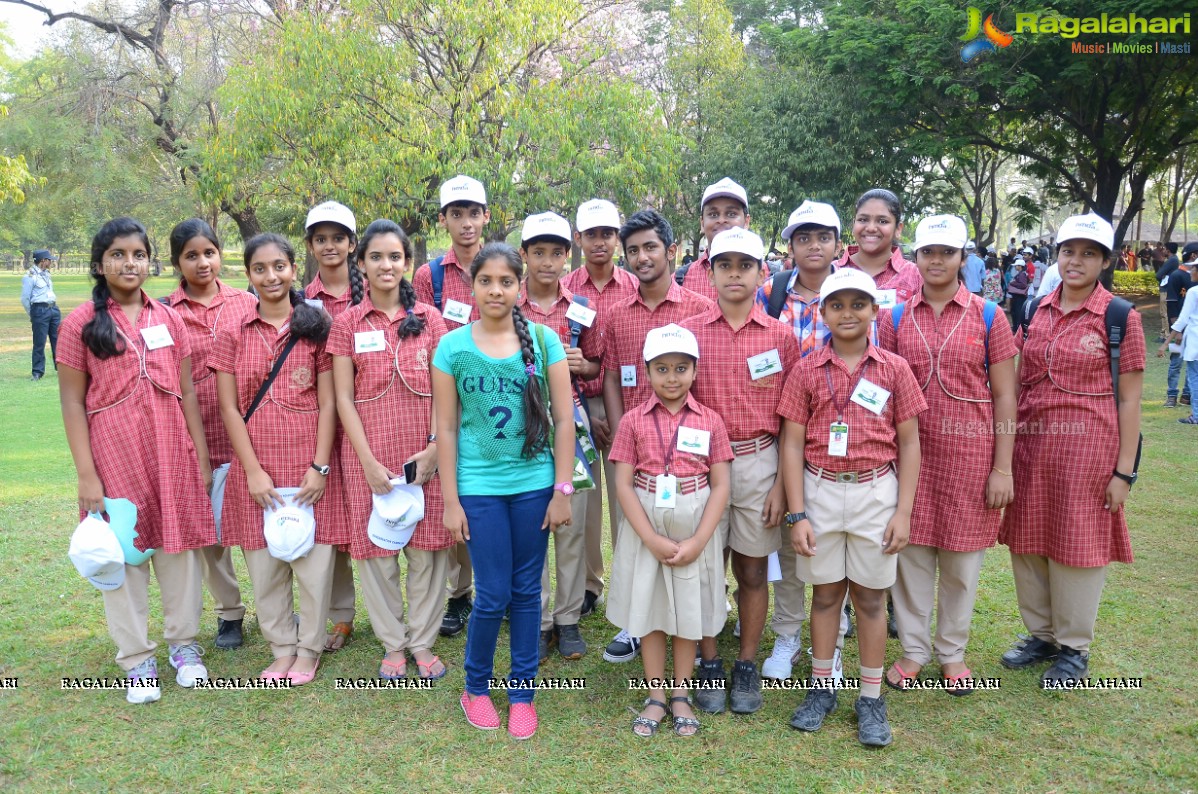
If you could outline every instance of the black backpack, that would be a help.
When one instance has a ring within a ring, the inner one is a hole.
[[[771,291],[766,309],[768,314],[773,318],[778,319],[785,304],[790,280],[794,272],[793,270],[784,270],[772,276]]]

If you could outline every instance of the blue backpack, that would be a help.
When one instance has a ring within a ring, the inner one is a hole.
[[[427,265],[429,269],[432,282],[434,298],[434,304],[438,310],[442,310],[442,290],[445,270],[443,264],[444,256],[439,256],[429,261]]]
[[[984,339],[985,353],[985,366],[988,372],[989,360],[989,336],[992,324],[997,313],[998,307],[997,303],[988,300],[984,302],[983,317],[986,331],[986,335]],[[893,328],[897,334],[905,306],[905,302],[896,305],[892,310],[892,314]]]

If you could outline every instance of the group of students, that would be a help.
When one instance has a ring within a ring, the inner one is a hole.
[[[157,550],[148,561],[126,561],[124,582],[103,595],[131,703],[158,699],[156,645],[148,636],[147,586],[151,561],[159,577],[169,658],[183,687],[206,677],[198,635],[203,577],[217,602],[219,647],[240,645],[244,610],[228,550],[242,546],[260,626],[275,659],[259,676],[304,685],[353,628],[353,559],[382,656],[379,677],[405,678],[410,653],[422,678],[443,678],[447,667],[433,652],[447,577],[452,598],[470,600],[461,707],[470,725],[487,730],[502,725],[490,691],[501,623],[510,621],[509,734],[525,740],[538,728],[531,683],[553,644],[569,659],[586,653],[576,623],[603,588],[601,489],[606,479],[614,548],[605,612],[620,631],[604,657],[623,662],[641,655],[650,690],[631,728],[652,737],[667,717],[680,737],[699,732],[697,711],[751,713],[762,707],[761,675],[787,679],[799,654],[806,584],[811,584],[812,687],[790,720],[795,729],[816,731],[836,706],[845,598],[855,607],[860,655],[859,740],[875,747],[892,741],[881,685],[903,690],[935,656],[947,689],[957,696],[974,691],[965,652],[982,558],[997,539],[1010,547],[1021,613],[1030,635],[1001,660],[1014,669],[1053,659],[1045,683],[1083,679],[1107,563],[1132,560],[1123,506],[1135,477],[1144,340],[1137,313],[1128,313],[1113,383],[1105,319],[1113,297],[1097,282],[1114,246],[1111,225],[1095,215],[1070,218],[1058,237],[1062,279],[1018,338],[960,280],[968,234],[962,219],[941,214],[918,224],[913,264],[900,253],[901,205],[889,190],[870,190],[858,201],[844,258],[833,261],[842,228],[833,206],[806,200],[782,232],[796,268],[767,280],[762,239],[751,231],[745,188],[724,178],[703,193],[701,227],[710,244],[680,287],[670,275],[677,243],[660,213],[642,209],[623,221],[612,203],[597,198],[578,208],[575,227],[554,212],[530,216],[523,225],[520,249],[482,240],[489,213],[483,184],[460,175],[440,187],[441,218],[453,248],[406,280],[413,247],[399,225],[375,220],[360,236],[351,210],[329,201],[308,213],[305,241],[321,268],[305,294],[296,289],[296,254],[285,238],[265,233],[245,242],[245,269],[256,297],[220,283],[220,241],[202,220],[180,223],[169,241],[181,286],[162,304],[144,295],[151,248],[143,226],[125,217],[106,223],[92,242],[94,297],[66,318],[60,338],[62,408],[84,515],[104,512],[106,496],[137,505],[137,551]],[[728,613],[725,571],[729,560],[736,583],[739,646],[729,685],[716,645]],[[266,530],[281,511],[307,512],[307,542],[281,544]],[[782,574],[774,586],[774,649],[760,672],[756,661],[769,612],[769,557],[776,552]],[[575,490],[577,438],[598,447],[590,490]],[[889,589],[904,655],[884,673]],[[572,242],[581,246],[585,266],[563,275]],[[548,540],[552,533],[557,584],[550,610]],[[414,502],[421,507],[400,538],[394,525]],[[406,605],[398,554],[407,558]],[[613,266],[619,242],[629,270]],[[327,619],[344,628],[326,638]]]

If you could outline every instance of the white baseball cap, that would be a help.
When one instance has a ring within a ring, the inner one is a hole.
[[[866,273],[856,268],[842,267],[826,277],[820,289],[819,300],[821,307],[830,296],[837,292],[845,290],[854,290],[869,295],[877,303],[878,295],[874,280]]]
[[[660,356],[671,353],[681,353],[699,359],[699,352],[697,340],[692,332],[676,324],[672,324],[659,328],[653,329],[647,334],[644,346],[644,359],[647,363]]]
[[[1114,242],[1114,230],[1110,222],[1095,213],[1070,217],[1063,222],[1056,235],[1058,245],[1068,240],[1075,239],[1086,239],[1097,243],[1105,248],[1109,254],[1113,250]]]
[[[486,192],[482,183],[475,179],[462,175],[457,175],[443,183],[440,188],[440,205],[442,209],[454,202],[471,202],[483,205],[487,204]]]
[[[959,216],[945,214],[931,216],[921,220],[917,227],[915,236],[914,249],[918,250],[928,245],[940,245],[960,249],[964,249],[968,239],[968,230],[963,220]]]
[[[367,531],[370,541],[381,548],[396,552],[407,545],[415,531],[417,523],[424,518],[425,512],[424,492],[421,486],[413,484],[406,484],[402,477],[391,480],[392,489],[388,494],[372,494],[373,509],[369,519]]]
[[[284,498],[284,507],[264,509],[264,534],[269,553],[274,557],[285,562],[291,562],[307,555],[314,546],[315,530],[315,520],[312,505],[300,506],[292,501],[299,488],[276,488],[277,492]]]
[[[969,240],[966,244],[965,248],[968,250],[976,250],[976,244],[973,240]]]
[[[745,188],[730,178],[726,177],[708,186],[703,193],[701,207],[714,198],[725,197],[736,199],[747,208],[749,204]]]
[[[77,527],[71,538],[68,554],[79,573],[100,590],[109,591],[119,588],[125,581],[125,558],[118,539],[106,522],[94,513],[84,518]]]
[[[805,200],[789,217],[787,225],[780,236],[788,242],[798,228],[805,225],[812,225],[831,228],[835,229],[838,236],[841,232],[841,224],[837,213],[831,205],[824,203]]]
[[[344,205],[335,201],[326,201],[311,208],[308,213],[305,224],[305,229],[309,229],[318,223],[329,222],[338,224],[348,229],[351,233],[356,234],[356,220],[352,211]]]
[[[593,199],[579,206],[576,216],[576,231],[583,232],[595,228],[605,227],[619,230],[621,225],[619,209],[612,202],[601,199]]]
[[[734,252],[746,254],[759,262],[764,258],[764,244],[761,238],[755,233],[739,227],[734,227],[716,234],[708,250],[709,259],[713,260],[724,253]]]
[[[521,242],[527,242],[538,237],[550,237],[563,240],[569,246],[572,239],[570,224],[564,217],[552,212],[546,212],[528,216],[523,225],[521,237]]]

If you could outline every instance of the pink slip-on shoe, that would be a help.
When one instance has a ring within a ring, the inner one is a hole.
[[[468,722],[474,727],[483,730],[495,730],[499,728],[500,722],[498,714],[491,699],[488,695],[471,696],[464,691],[460,699],[460,704]]]
[[[302,686],[312,682],[316,676],[319,666],[319,660],[316,665],[311,671],[305,672],[297,671],[293,669],[290,670],[282,677],[291,682],[292,686]]]
[[[538,718],[534,705],[530,703],[514,703],[510,705],[508,730],[513,739],[522,740],[531,738],[536,732],[538,725]]]

